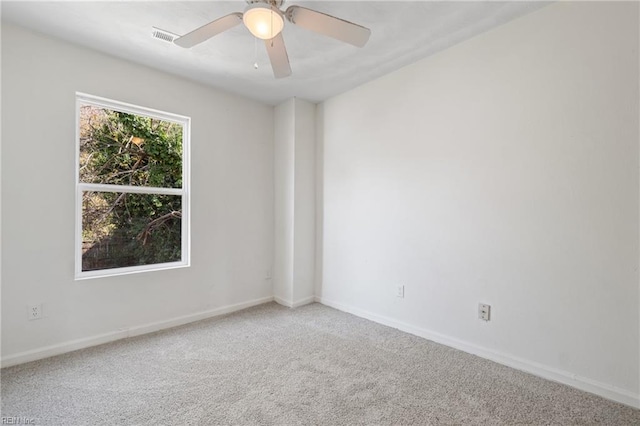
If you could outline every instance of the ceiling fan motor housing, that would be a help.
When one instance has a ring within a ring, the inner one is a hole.
[[[284,2],[284,0],[246,0],[247,4],[264,3],[270,5],[277,8],[280,8]]]

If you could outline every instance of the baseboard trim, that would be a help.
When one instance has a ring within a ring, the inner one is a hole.
[[[283,306],[291,308],[293,307],[293,303],[291,302],[276,296],[274,296],[274,301],[279,304]]]
[[[338,310],[352,314],[435,342],[476,355],[489,360],[553,381],[557,382],[636,408],[640,408],[640,395],[600,382],[541,364],[505,353],[492,350],[422,328],[364,310],[320,297],[315,297],[315,301]]]
[[[312,303],[314,303],[315,299],[314,295],[310,297],[304,298],[297,301],[292,304],[292,307],[295,308],[299,307]]]
[[[77,350],[99,345],[130,337],[133,337],[161,330],[175,327],[197,321],[234,312],[273,301],[274,297],[265,297],[209,310],[142,325],[106,333],[85,338],[77,339],[53,345],[43,347],[6,356],[1,359],[0,364],[2,368],[8,367],[54,356]]]
[[[316,301],[316,297],[312,296],[310,297],[304,298],[294,302],[288,301],[284,299],[278,297],[274,297],[274,301],[277,303],[286,307],[292,308],[296,308],[302,306],[312,303]]]

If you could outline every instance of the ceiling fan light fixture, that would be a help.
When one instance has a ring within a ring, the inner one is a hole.
[[[284,17],[281,11],[276,7],[263,3],[255,3],[248,6],[243,15],[243,21],[245,25],[255,37],[265,40],[270,40],[279,34],[282,30],[284,26]]]

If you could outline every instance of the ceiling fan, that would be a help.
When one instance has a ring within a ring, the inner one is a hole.
[[[357,47],[363,47],[369,39],[371,32],[368,28],[310,9],[294,5],[290,6],[284,11],[279,10],[285,0],[246,0],[248,5],[243,13],[237,12],[224,16],[206,24],[176,39],[173,43],[185,48],[190,48],[240,24],[243,23],[255,37],[264,40],[275,78],[282,78],[291,75],[291,69],[283,38],[281,32],[284,26],[285,18],[291,23],[306,29],[353,45]]]

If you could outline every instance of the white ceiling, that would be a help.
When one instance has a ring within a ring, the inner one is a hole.
[[[283,33],[293,73],[291,77],[275,80],[262,41],[257,44],[247,29],[241,25],[188,50],[150,37],[153,26],[181,35],[223,15],[244,10],[247,3],[243,0],[229,1],[115,1],[105,2],[83,1],[2,1],[2,19],[65,40],[135,62],[192,79],[205,84],[274,105],[293,96],[317,102],[350,89],[544,6],[543,2],[529,2],[339,1],[286,1],[282,8],[295,4],[314,9],[371,28],[372,34],[367,46],[360,49],[308,31],[287,22]],[[259,69],[255,70],[256,52]]]

